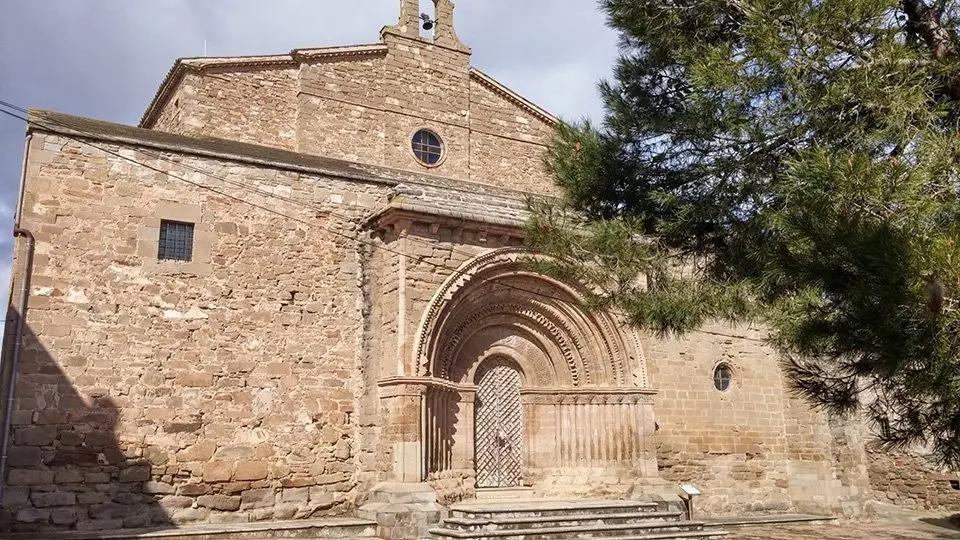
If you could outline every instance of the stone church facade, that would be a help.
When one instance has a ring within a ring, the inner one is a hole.
[[[292,51],[279,56],[178,59],[137,128],[45,111],[31,111],[16,227],[27,237],[16,250],[3,363],[4,416],[9,417],[2,500],[4,528],[15,530],[94,529],[290,519],[357,514],[381,493],[429,492],[441,505],[472,498],[485,489],[537,497],[672,498],[680,481],[700,487],[697,510],[716,515],[767,512],[807,512],[858,515],[875,500],[919,508],[949,507],[960,502],[951,480],[917,456],[875,453],[862,427],[815,411],[787,391],[776,359],[756,329],[711,327],[682,338],[656,338],[626,325],[618,316],[582,310],[577,287],[528,270],[523,238],[526,196],[558,194],[540,161],[557,119],[470,65],[470,52],[453,31],[453,2],[437,0],[433,36],[420,35],[419,1],[402,0],[399,23],[382,29],[380,44]],[[21,313],[20,289],[29,301]]]

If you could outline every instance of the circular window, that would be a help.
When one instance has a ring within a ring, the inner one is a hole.
[[[714,375],[714,384],[716,389],[720,391],[727,391],[731,385],[732,379],[732,371],[729,365],[725,364],[720,364],[715,368]]]
[[[422,129],[413,134],[412,145],[412,150],[414,155],[419,162],[426,166],[438,166],[443,156],[443,146],[439,136],[430,130]]]

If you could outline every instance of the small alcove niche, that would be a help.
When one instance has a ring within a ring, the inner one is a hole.
[[[419,35],[423,38],[433,40],[435,34],[436,8],[434,0],[419,0],[420,12],[419,27]],[[424,14],[427,18],[424,18]]]

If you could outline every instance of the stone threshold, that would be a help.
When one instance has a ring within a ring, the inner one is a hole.
[[[837,520],[836,516],[829,516],[802,514],[773,514],[771,515],[743,516],[715,518],[703,518],[702,520],[707,527],[718,527],[760,525],[792,524],[799,523],[810,523],[817,524],[829,522]]]
[[[136,529],[105,531],[76,531],[19,533],[0,535],[0,540],[110,540],[187,538],[194,537],[213,538],[223,535],[230,535],[260,533],[269,533],[258,538],[269,538],[274,537],[272,533],[281,533],[276,538],[295,538],[294,533],[302,531],[315,531],[320,539],[324,530],[346,528],[376,528],[376,522],[354,518],[324,518],[311,520],[276,521],[191,525],[180,527]]]

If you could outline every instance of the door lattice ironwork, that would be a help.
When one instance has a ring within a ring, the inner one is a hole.
[[[519,372],[513,367],[502,362],[498,362],[489,368],[482,376],[477,387],[476,400],[476,435],[475,440],[476,484],[479,488],[502,487],[517,487],[522,485],[523,451],[523,413],[520,394],[521,388],[521,378]]]

